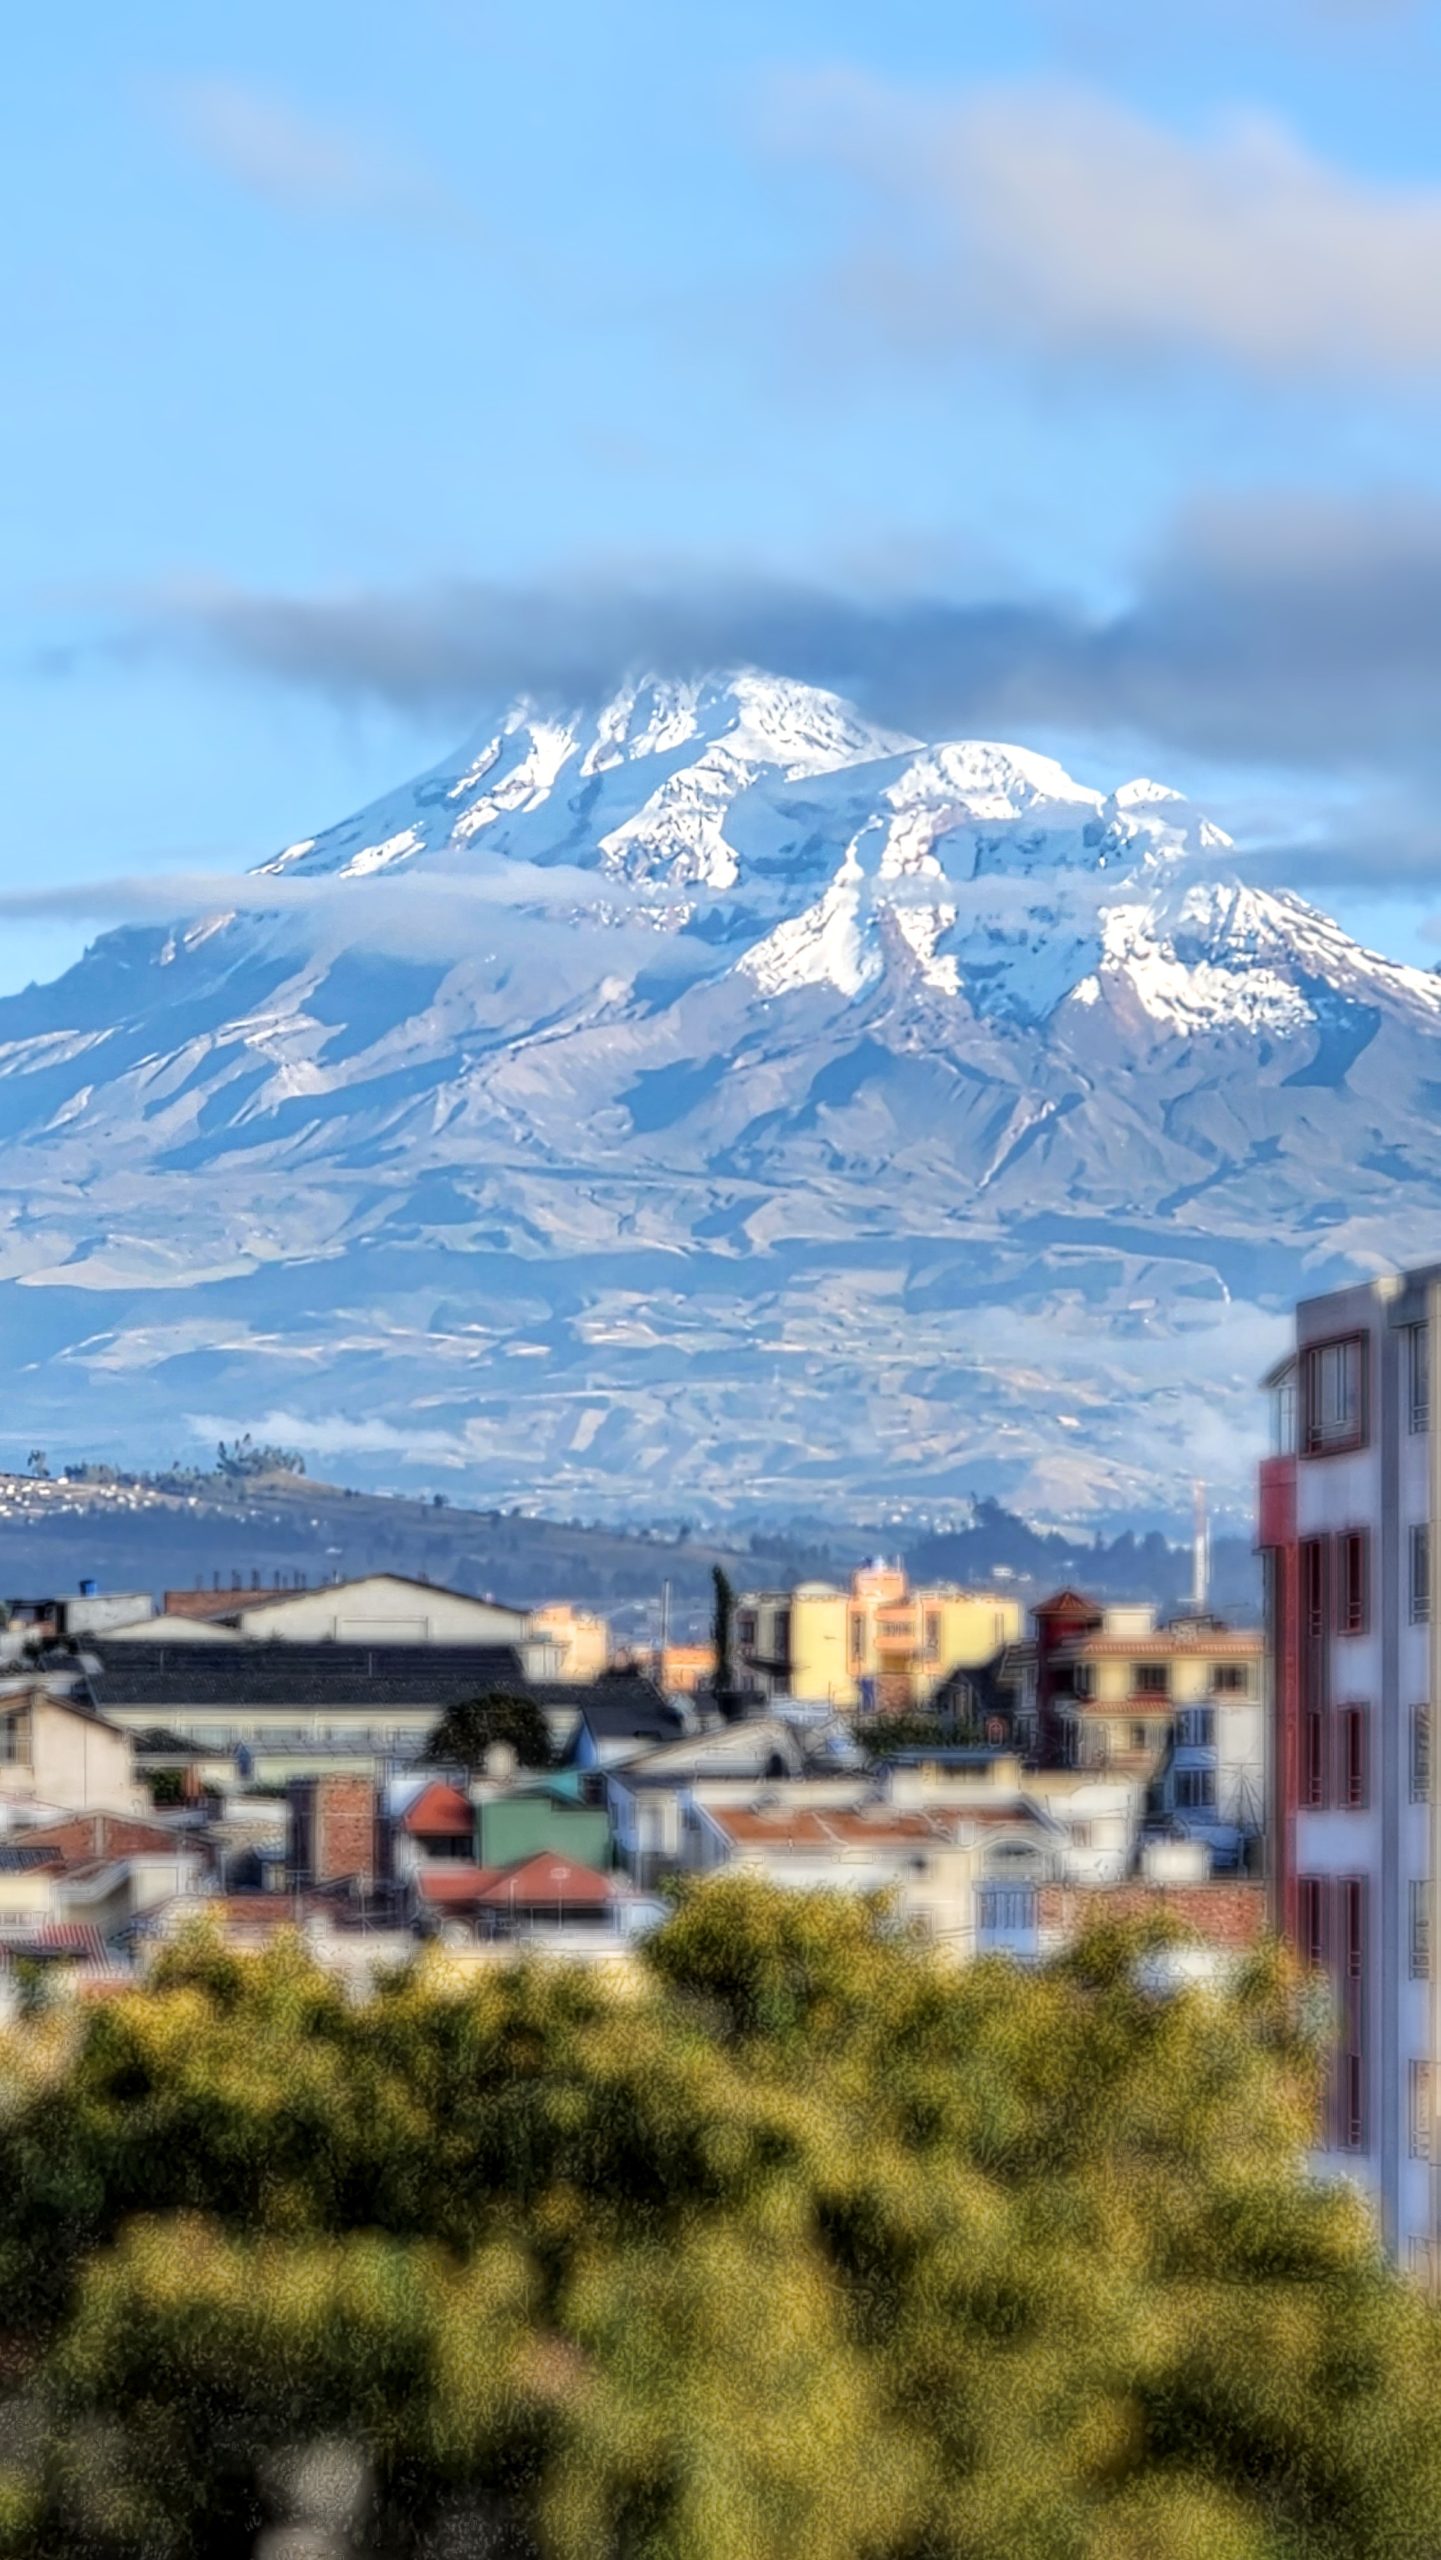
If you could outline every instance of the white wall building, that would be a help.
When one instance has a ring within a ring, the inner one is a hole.
[[[1432,1355],[1441,1325],[1441,1264],[1300,1303],[1293,1354],[1273,1373],[1275,1452],[1261,1467],[1260,1542],[1266,1555],[1272,1686],[1273,1871],[1277,1918],[1303,1956],[1328,1976],[1336,2034],[1320,2151],[1327,2166],[1356,2176],[1375,2196],[1386,2245],[1403,2264],[1441,2278],[1441,2194],[1436,2104],[1441,2077],[1440,1797],[1433,1781],[1432,1723],[1441,1686],[1441,1540],[1435,1532],[1441,1476],[1441,1361]]]

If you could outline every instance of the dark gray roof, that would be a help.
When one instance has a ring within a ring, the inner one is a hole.
[[[269,1640],[228,1643],[127,1641],[110,1644],[98,1637],[91,1647],[101,1664],[89,1683],[101,1712],[144,1707],[162,1711],[206,1708],[417,1708],[442,1710],[497,1689],[526,1693],[527,1687],[516,1650],[503,1646],[320,1643],[309,1645]]]
[[[564,1705],[576,1707],[594,1739],[674,1741],[687,1730],[684,1720],[653,1681],[641,1675],[615,1674],[586,1685],[537,1683],[533,1693],[543,1707]]]

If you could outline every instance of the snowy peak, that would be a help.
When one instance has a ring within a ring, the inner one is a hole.
[[[817,990],[851,1003],[871,990],[928,1004],[940,998],[975,1016],[1041,1024],[1073,996],[1082,1008],[1112,996],[1145,1035],[1302,1024],[1313,1018],[1315,981],[1436,1014],[1437,982],[1359,951],[1324,917],[1224,878],[1231,841],[1170,786],[1143,775],[1103,793],[1034,749],[993,740],[918,741],[870,722],[836,693],[752,668],[687,679],[641,676],[591,708],[518,701],[501,710],[453,759],[327,834],[293,845],[262,870],[277,877],[325,873],[357,881],[427,865],[439,874],[513,862],[526,866],[527,897],[548,868],[564,874],[562,912],[605,929],[642,920],[649,930],[718,948],[726,970],[770,1001]],[[576,907],[576,874],[595,875],[595,905]]]

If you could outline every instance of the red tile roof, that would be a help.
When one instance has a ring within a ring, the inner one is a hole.
[[[480,1895],[481,1902],[491,1905],[558,1903],[596,1907],[611,1900],[613,1887],[609,1876],[556,1852],[541,1851],[496,1875]]]
[[[429,1904],[463,1908],[600,1907],[612,1899],[612,1880],[602,1873],[553,1851],[542,1851],[501,1870],[445,1861],[420,1870],[415,1880],[418,1893]]]
[[[0,1953],[21,1956],[34,1954],[75,1956],[98,1966],[106,1965],[107,1959],[103,1939],[95,1925],[74,1922],[46,1921],[27,1927],[23,1933],[0,1941]]]
[[[1261,1631],[1247,1628],[1199,1632],[1170,1628],[1133,1635],[1094,1632],[1068,1640],[1054,1649],[1057,1660],[1130,1659],[1167,1660],[1214,1656],[1222,1659],[1259,1655],[1265,1642]]]
[[[820,1808],[781,1804],[771,1808],[708,1805],[706,1815],[736,1843],[828,1850],[848,1845],[871,1844],[891,1846],[917,1841],[950,1841],[959,1813],[946,1820],[927,1812],[878,1807],[874,1814],[841,1807]]]
[[[119,1814],[96,1812],[71,1817],[14,1831],[9,1836],[14,1845],[48,1850],[66,1864],[125,1858],[155,1852],[167,1852],[195,1845],[192,1836],[159,1824]]]
[[[423,1901],[435,1905],[471,1908],[477,1904],[482,1890],[495,1880],[500,1871],[458,1861],[444,1860],[419,1869],[414,1878],[416,1889]]]
[[[457,1786],[437,1779],[426,1785],[401,1817],[400,1827],[408,1836],[470,1838],[474,1830],[474,1814],[469,1799]]]
[[[1072,1887],[1046,1884],[1038,1888],[1037,1913],[1041,1931],[1071,1935],[1091,1919],[1129,1921],[1162,1912],[1176,1919],[1200,1942],[1222,1951],[1241,1952],[1257,1944],[1267,1927],[1267,1893],[1263,1883],[1247,1880],[1219,1879],[1189,1884],[1160,1884],[1137,1880],[1111,1886]]]
[[[237,1585],[225,1589],[211,1590],[166,1589],[161,1595],[164,1615],[198,1620],[219,1618],[268,1601],[301,1596],[292,1586],[270,1586],[250,1588]]]

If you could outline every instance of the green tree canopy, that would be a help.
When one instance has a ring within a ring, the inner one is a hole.
[[[199,1937],[164,1954],[147,1988],[15,2028],[0,2058],[0,2284],[11,2407],[0,2402],[0,2551],[9,2560],[189,2560],[250,2550],[268,2454],[337,2433],[365,2445],[374,2468],[376,2553],[468,2548],[563,2560],[1432,2560],[1441,2547],[1441,2321],[1378,2257],[1364,2208],[1346,2187],[1308,2182],[1300,2162],[1317,2080],[1298,1983],[1278,1955],[1252,1960],[1226,1993],[1148,1994],[1136,1965],[1148,1932],[1098,1929],[1064,1959],[1025,1973],[992,1958],[962,1971],[905,1941],[879,1905],[725,1879],[688,1893],[626,1987],[546,1961],[459,1975],[429,1956],[357,2005],[294,1944],[248,1959]]]
[[[548,1728],[543,1713],[532,1698],[520,1694],[495,1691],[452,1707],[433,1731],[427,1745],[427,1756],[434,1761],[457,1762],[470,1769],[482,1769],[488,1751],[494,1743],[506,1743],[515,1750],[519,1764],[526,1769],[545,1769],[551,1765],[552,1753]]]

